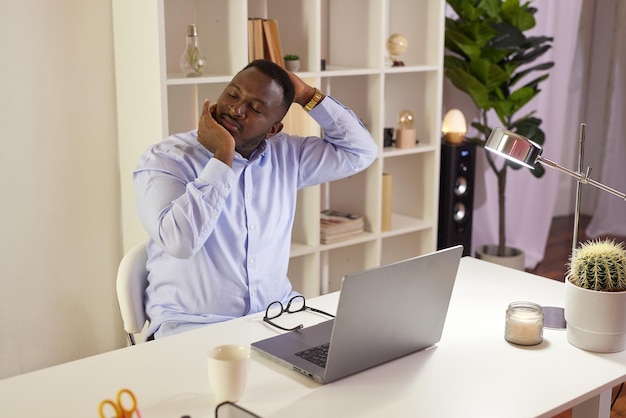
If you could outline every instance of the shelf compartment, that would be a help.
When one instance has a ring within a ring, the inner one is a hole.
[[[215,75],[233,75],[247,63],[247,0],[231,0],[227,1],[207,0],[162,0],[164,5],[164,51],[165,63],[167,78],[182,78],[179,61],[185,49],[186,33],[186,26],[195,22],[198,29],[199,46],[207,60],[207,66],[204,72],[204,76]]]
[[[372,218],[377,215],[368,211],[368,197],[372,189],[368,187],[369,172],[373,168],[369,168],[361,172],[343,179],[338,180],[331,183],[327,183],[322,186],[322,191],[323,195],[321,200],[319,211],[329,209],[364,216],[364,228],[366,232],[372,232]],[[319,212],[317,224],[319,225]]]
[[[431,252],[433,247],[434,233],[437,233],[432,229],[421,231],[389,237],[383,239],[381,257],[381,265],[389,264],[427,253]]]
[[[320,257],[322,274],[322,293],[331,292],[340,290],[342,279],[347,274],[361,271],[378,266],[380,262],[379,251],[379,245],[377,241],[369,241],[364,243],[343,247],[323,252]]]
[[[384,120],[384,127],[398,128],[398,118],[402,110],[410,110],[414,117],[414,126],[419,144],[428,145],[439,144],[441,133],[441,98],[438,92],[441,88],[441,71],[431,72],[395,73],[385,75],[385,92],[384,99],[386,106]]]
[[[399,33],[405,36],[408,41],[408,49],[398,58],[408,66],[421,65],[440,66],[442,62],[443,33],[444,9],[445,2],[435,2],[427,0],[389,0],[389,15],[388,32],[385,37],[385,41],[390,34]]]
[[[284,54],[297,54],[300,58],[301,65],[300,67],[301,71],[320,71],[320,31],[319,27],[320,3],[316,1],[272,0],[267,0],[267,18],[276,19],[278,23],[282,50]]]
[[[312,298],[321,294],[320,287],[320,270],[319,253],[314,253],[290,258],[288,270],[288,276],[292,284],[294,290],[302,294],[307,298]]]
[[[323,15],[327,18],[322,23],[323,30],[322,45],[322,58],[327,58],[327,66],[336,67],[371,68],[382,68],[383,62],[380,48],[383,44],[382,33],[382,18],[385,14],[383,10],[383,2],[379,0],[346,0],[342,1],[327,1],[327,12]],[[347,22],[360,22],[355,25],[351,25]],[[348,24],[350,29],[346,30]]]
[[[167,101],[168,111],[166,111],[167,119],[168,123],[165,134],[169,135],[177,133],[189,131],[197,128],[198,123],[204,101],[207,97],[214,104],[228,83],[212,83],[210,84],[195,84],[171,85],[167,87]]]
[[[292,232],[292,255],[295,248],[302,252],[308,247],[315,247],[319,246],[319,223],[320,215],[319,211],[320,203],[320,186],[316,185],[298,191],[296,206],[296,210]]]
[[[392,174],[392,196],[391,200],[392,218],[392,230],[422,229],[434,226],[436,217],[437,198],[433,199],[435,195],[438,182],[433,180],[433,174],[436,169],[435,153],[427,153],[425,154],[414,154],[402,155],[395,157],[385,158],[383,162],[383,172]]]
[[[353,111],[372,134],[374,138],[381,138],[383,133],[380,115],[381,102],[383,97],[381,75],[347,75],[336,77],[330,77],[327,73],[322,73],[322,87],[327,94],[331,95]]]

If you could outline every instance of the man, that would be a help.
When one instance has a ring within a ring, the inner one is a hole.
[[[146,311],[150,321],[149,335],[161,337],[203,325],[262,311],[273,301],[285,302],[294,294],[287,276],[291,233],[298,189],[352,175],[368,167],[377,155],[377,147],[370,134],[351,111],[307,84],[297,76],[266,60],[257,60],[249,64],[234,77],[213,105],[205,101],[197,130],[170,136],[147,150],[140,159],[134,174],[138,216],[149,235],[148,254],[149,285],[146,291]],[[282,132],[282,120],[293,101],[302,105],[319,124],[324,133],[323,138],[290,136]]]

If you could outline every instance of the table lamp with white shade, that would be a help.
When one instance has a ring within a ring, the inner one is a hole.
[[[464,141],[467,130],[467,124],[463,113],[457,109],[451,109],[446,113],[442,122],[442,127],[443,139],[446,143],[453,144],[459,144]]]

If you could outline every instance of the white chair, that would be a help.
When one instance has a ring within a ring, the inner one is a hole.
[[[147,321],[145,312],[144,293],[148,283],[147,279],[148,273],[146,266],[148,257],[146,247],[147,243],[144,242],[135,246],[125,254],[119,265],[116,283],[117,296],[125,331],[130,345],[136,345],[135,334],[139,334],[143,331]]]

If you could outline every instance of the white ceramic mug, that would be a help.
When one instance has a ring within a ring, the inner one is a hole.
[[[214,394],[216,404],[226,401],[236,402],[241,399],[245,391],[247,380],[247,376],[250,365],[250,347],[243,345],[229,344],[227,345],[221,345],[212,348],[207,352],[209,381],[212,393]]]

